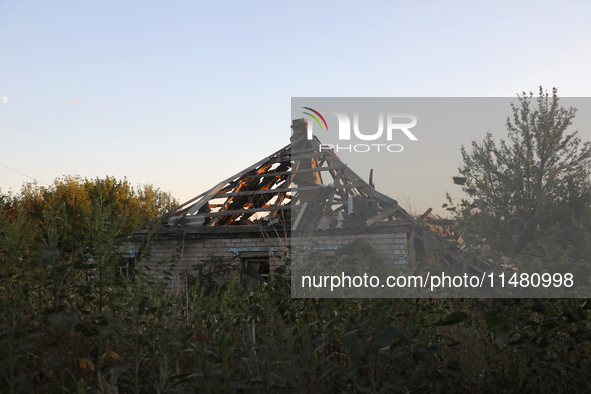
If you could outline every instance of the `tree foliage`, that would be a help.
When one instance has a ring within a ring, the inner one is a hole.
[[[127,179],[118,180],[113,177],[86,179],[73,175],[68,175],[61,178],[57,178],[51,186],[39,186],[36,182],[24,184],[20,194],[10,198],[6,196],[2,197],[2,208],[13,218],[20,213],[33,216],[38,222],[43,223],[47,222],[47,214],[50,209],[58,210],[62,226],[66,224],[74,226],[82,235],[84,231],[84,215],[90,211],[92,205],[104,208],[108,208],[116,215],[126,215],[127,224],[123,231],[129,231],[141,224],[144,220],[154,218],[164,213],[178,205],[178,201],[169,194],[150,184],[138,185],[135,189]]]
[[[508,139],[497,144],[489,132],[483,142],[473,142],[471,153],[462,147],[463,164],[460,169],[461,177],[454,178],[455,182],[463,185],[463,189],[470,198],[463,202],[461,217],[471,224],[466,238],[485,240],[487,244],[506,256],[514,256],[523,252],[533,254],[540,253],[540,245],[552,239],[559,249],[576,248],[578,256],[587,253],[585,236],[579,229],[589,226],[587,212],[590,201],[591,142],[582,142],[576,132],[568,132],[577,110],[560,106],[556,87],[550,95],[540,87],[538,97],[534,100],[533,93],[518,95],[518,105],[512,104],[512,116],[507,118]]]
[[[519,308],[491,300],[292,298],[290,278],[280,267],[267,283],[254,289],[240,286],[237,280],[207,293],[200,285],[173,292],[166,289],[173,276],[152,260],[149,271],[139,260],[133,278],[120,272],[126,240],[118,236],[126,221],[107,207],[93,204],[84,219],[88,225],[85,239],[93,241],[91,251],[82,245],[76,250],[65,248],[51,236],[60,231],[55,211],[47,212],[48,225],[44,230],[26,214],[7,221],[0,210],[0,382],[3,393],[236,393],[439,393],[566,392],[590,392],[589,374],[591,347],[591,309],[587,301],[574,299],[552,301],[524,300]]]

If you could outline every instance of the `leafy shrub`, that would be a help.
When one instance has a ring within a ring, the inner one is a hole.
[[[126,220],[106,207],[95,205],[81,217],[85,232],[79,233],[63,220],[64,210],[46,210],[47,226],[40,226],[20,213],[15,221],[0,216],[0,383],[4,392],[101,392],[105,393],[260,392],[353,392],[416,393],[565,391],[588,392],[589,350],[589,303],[585,300],[562,300],[509,302],[485,300],[374,299],[291,299],[290,277],[280,269],[266,284],[247,291],[235,280],[220,288],[193,286],[183,294],[167,291],[166,283],[140,264],[136,267],[133,278],[118,271],[128,237],[119,237]],[[72,240],[66,248],[59,240],[65,236]]]

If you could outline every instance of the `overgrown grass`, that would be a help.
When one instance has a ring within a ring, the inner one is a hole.
[[[108,208],[95,207],[85,215],[85,234],[68,233],[67,219],[58,208],[49,213],[50,223],[42,229],[22,214],[15,220],[0,219],[0,392],[88,393],[282,392],[311,393],[411,393],[589,392],[591,366],[589,358],[589,303],[585,300],[521,300],[335,299],[291,299],[289,276],[277,275],[256,290],[243,290],[236,280],[212,292],[196,285],[186,293],[167,291],[165,281],[155,281],[153,273],[139,266],[130,277],[118,273],[125,237],[121,238],[124,218],[112,216]]]

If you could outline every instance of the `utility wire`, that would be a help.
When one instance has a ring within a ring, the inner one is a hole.
[[[49,186],[51,186],[50,184],[35,178],[21,172],[15,169],[1,163],[0,164],[1,165],[22,175]]]

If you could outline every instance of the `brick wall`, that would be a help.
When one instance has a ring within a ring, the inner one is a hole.
[[[240,258],[268,258],[271,273],[283,264],[283,257],[287,251],[286,242],[290,243],[290,239],[264,238],[257,234],[232,234],[203,237],[190,235],[172,238],[162,237],[149,245],[150,260],[142,262],[153,269],[160,263],[162,269],[169,269],[171,263],[175,263],[172,272],[174,280],[173,287],[184,283],[183,276],[185,272],[191,273],[191,266],[207,259],[210,254],[223,257],[235,258],[237,269],[240,263]],[[366,239],[383,259],[385,263],[396,265],[406,264],[405,244],[407,239],[407,232],[383,232],[385,233],[339,234],[320,233],[314,236],[313,241],[317,248],[329,250],[346,245],[350,242],[360,238]],[[297,246],[298,240],[295,239],[291,241]],[[160,279],[164,276],[160,274]]]

